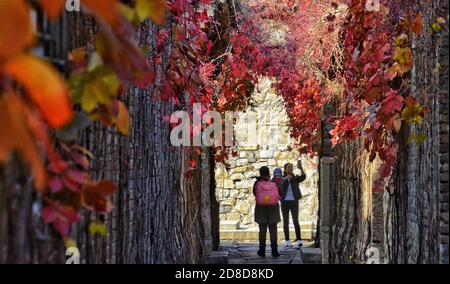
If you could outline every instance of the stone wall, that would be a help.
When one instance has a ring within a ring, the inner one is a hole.
[[[300,156],[294,145],[289,133],[288,118],[284,108],[283,99],[277,95],[271,85],[272,81],[267,78],[261,78],[256,88],[253,96],[254,104],[246,112],[240,114],[234,126],[236,138],[249,138],[244,141],[238,141],[237,156],[228,158],[228,165],[218,164],[216,168],[216,192],[220,205],[220,220],[225,221],[239,221],[240,227],[256,227],[254,220],[254,212],[255,200],[252,192],[252,188],[255,181],[255,177],[259,175],[259,167],[268,166],[271,171],[271,176],[276,167],[283,168],[284,164],[289,162],[294,164],[294,169]],[[307,178],[301,185],[303,198],[300,202],[299,222],[317,224],[318,198],[318,184],[317,159],[312,159],[302,156],[302,162]],[[252,142],[249,136],[248,129],[255,130],[256,138]],[[258,121],[254,123],[249,122],[252,113],[256,115]],[[299,174],[299,170],[295,169],[294,173]]]
[[[439,236],[440,248],[439,259],[440,263],[449,263],[448,256],[449,232],[449,95],[448,91],[449,85],[449,76],[448,72],[449,64],[449,39],[448,34],[444,38],[442,48],[440,51],[440,62],[443,71],[440,75],[439,106],[439,113],[440,149],[439,154],[440,164],[439,168],[440,172],[440,182],[439,186],[440,190],[439,196],[440,206],[440,229]]]

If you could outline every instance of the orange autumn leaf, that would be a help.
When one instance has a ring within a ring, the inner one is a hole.
[[[66,0],[39,0],[39,3],[43,9],[51,19],[54,19],[60,16],[65,6]]]
[[[118,115],[116,119],[116,126],[120,133],[127,136],[129,135],[130,125],[130,117],[129,112],[125,104],[124,103],[119,101],[119,110]]]
[[[27,55],[20,55],[9,61],[5,64],[4,69],[5,73],[12,77],[23,86],[31,99],[39,108],[45,118],[53,128],[58,128],[62,127],[72,120],[73,114],[72,107],[69,98],[69,93],[63,78],[47,63],[35,57]]]
[[[91,12],[96,16],[104,20],[109,24],[113,26],[117,24],[118,17],[119,13],[118,6],[119,0],[82,0],[82,4]]]
[[[19,98],[14,95],[9,94],[7,95],[0,96],[0,133],[4,134],[0,140],[0,163],[4,163],[8,161],[12,152],[17,151],[20,157],[30,168],[33,175],[36,188],[41,191],[45,189],[46,179],[45,169],[42,161],[32,133],[27,122],[27,110]]]
[[[116,187],[113,183],[109,181],[104,180],[99,182],[87,182],[84,187],[82,191],[82,202],[85,208],[91,211],[96,211],[102,213],[108,213],[112,209],[112,205],[108,197],[113,193],[117,191]]]
[[[0,63],[21,52],[22,50],[33,42],[33,36],[29,12],[29,8],[25,1],[21,0],[0,0]]]
[[[415,18],[411,21],[411,28],[414,33],[418,36],[422,33],[424,21],[424,18],[422,13],[418,13]]]

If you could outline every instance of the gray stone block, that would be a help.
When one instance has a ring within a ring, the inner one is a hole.
[[[229,260],[229,255],[227,250],[222,250],[224,251],[212,251],[210,255],[206,258],[205,263],[208,264],[228,264]]]
[[[230,220],[226,221],[220,221],[220,230],[237,230],[239,229],[239,225],[240,221],[234,220]]]

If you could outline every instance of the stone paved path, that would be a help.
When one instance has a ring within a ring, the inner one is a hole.
[[[220,248],[223,250],[228,250],[228,260],[229,264],[303,264],[303,256],[302,251],[305,249],[287,248],[283,245],[279,245],[279,251],[282,256],[275,258],[271,256],[271,250],[270,246],[267,246],[266,251],[266,257],[264,258],[259,257],[256,253],[258,249],[258,244],[244,244],[222,243]]]

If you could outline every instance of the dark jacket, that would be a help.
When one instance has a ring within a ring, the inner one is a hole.
[[[277,223],[281,221],[280,213],[280,209],[278,203],[274,206],[267,206],[255,205],[255,222],[259,224],[273,224]],[[255,195],[256,186],[259,181],[261,180],[265,180],[266,181],[271,179],[264,177],[258,177],[256,182],[254,183],[253,190],[253,194]]]
[[[299,185],[302,182],[306,179],[306,176],[303,172],[302,175],[298,176],[293,176],[290,180],[284,179],[283,185],[280,192],[281,200],[283,202],[287,194],[287,192],[289,185],[290,181],[295,201],[301,200],[302,196]]]

